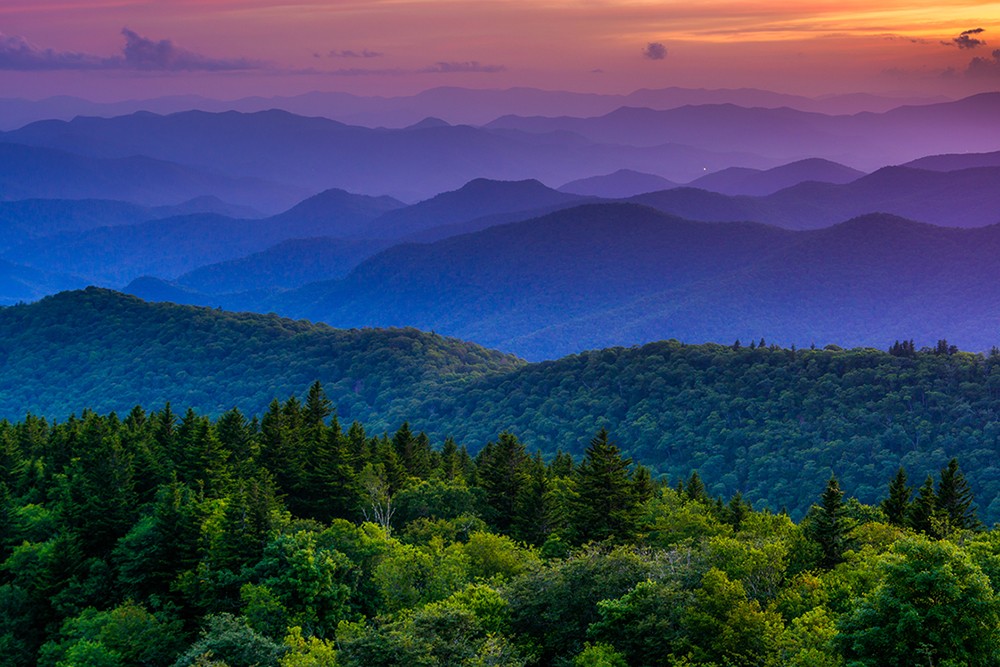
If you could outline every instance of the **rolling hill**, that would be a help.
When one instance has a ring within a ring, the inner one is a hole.
[[[61,420],[85,407],[124,414],[137,404],[156,410],[169,400],[177,413],[190,406],[216,416],[234,406],[259,415],[272,399],[302,394],[313,380],[322,381],[343,425],[361,419],[371,435],[394,430],[406,419],[414,431],[426,430],[436,444],[449,434],[474,451],[506,429],[513,431],[528,447],[552,456],[558,448],[579,456],[598,427],[606,427],[625,452],[674,482],[697,468],[711,493],[727,496],[740,490],[755,506],[786,507],[797,516],[805,512],[832,471],[866,503],[882,498],[885,481],[904,463],[914,480],[937,471],[950,456],[960,457],[987,522],[1000,518],[1000,468],[997,464],[1000,356],[959,353],[947,347],[895,356],[874,349],[783,349],[773,346],[689,345],[674,341],[592,351],[533,365],[471,344],[409,329],[343,331],[269,315],[236,314],[212,309],[146,303],[132,297],[94,288],[49,297],[33,305],[0,308],[0,416],[19,420],[27,411]],[[908,223],[886,221],[887,232],[912,231]],[[840,232],[846,242],[863,225],[850,225]]]
[[[818,158],[809,158],[766,170],[758,170],[742,167],[733,167],[710,174],[691,182],[686,186],[729,195],[765,196],[807,181],[826,183],[843,184],[849,183],[865,175],[865,173],[831,161]]]
[[[969,229],[941,228],[882,214],[868,215],[822,230],[795,232],[749,223],[697,223],[629,204],[594,204],[564,210],[533,220],[501,226],[431,244],[394,246],[364,262],[342,280],[308,285],[258,302],[257,309],[328,322],[335,326],[414,326],[468,339],[534,359],[552,358],[590,348],[632,344],[672,337],[697,342],[767,337],[785,345],[834,342],[883,347],[899,336],[911,335],[931,341],[944,337],[970,349],[987,349],[1000,341],[1000,272],[993,258],[1000,249],[1000,225]]]
[[[678,185],[654,174],[648,174],[626,169],[622,169],[610,174],[590,177],[569,182],[559,187],[560,191],[574,194],[599,197],[612,199],[625,198],[644,193],[669,189]]]
[[[845,184],[803,182],[763,197],[728,196],[691,188],[678,188],[631,197],[630,201],[654,207],[665,212],[691,219],[707,221],[749,220],[794,229],[814,229],[829,226],[854,217],[879,212],[892,214],[940,226],[969,227],[989,225],[1000,222],[1000,167],[985,167],[943,172],[903,167],[886,167]]]
[[[161,159],[154,159],[132,152],[113,157],[78,154],[68,150],[3,142],[7,136],[0,133],[0,200],[43,199],[95,199],[118,200],[146,206],[176,205],[200,196],[213,195],[223,200],[265,211],[282,210],[309,192],[297,187],[282,185],[263,179],[230,177],[208,170],[189,167]]]
[[[235,219],[212,213],[181,215],[129,225],[109,226],[74,233],[68,232],[25,241],[5,250],[3,256],[12,261],[46,270],[59,270],[71,272],[103,285],[114,286],[123,285],[142,275],[154,275],[164,278],[174,278],[204,266],[237,259],[261,252],[286,240],[336,235],[364,229],[385,212],[402,205],[391,198],[355,195],[338,190],[330,190],[305,200],[286,212],[273,217],[253,219]],[[338,275],[382,246],[372,243],[345,243],[339,260],[347,264],[324,275]],[[281,286],[284,279],[276,276],[272,286]],[[273,264],[265,264],[268,270],[278,268]],[[267,282],[266,274],[256,278]]]

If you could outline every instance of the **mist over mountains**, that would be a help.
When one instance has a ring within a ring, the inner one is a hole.
[[[995,343],[990,301],[995,273],[988,253],[1000,218],[1000,94],[897,106],[873,99],[808,101],[756,91],[640,91],[628,96],[578,96],[532,91],[435,90],[409,100],[429,119],[393,129],[375,128],[244,104],[241,111],[171,110],[168,105],[122,116],[43,120],[0,134],[8,171],[0,171],[0,221],[6,233],[0,253],[8,277],[2,298],[8,303],[95,283],[152,299],[279,313],[347,327],[413,326],[458,336],[536,360],[608,345],[628,345],[672,337],[693,342],[765,338],[784,344],[886,345],[897,337],[947,338],[977,350]],[[365,113],[361,101],[318,95],[297,100],[300,106],[341,103],[343,112]],[[373,113],[400,114],[400,100],[367,100]],[[480,126],[460,125],[435,104],[466,112]],[[851,104],[870,110],[837,115]]]

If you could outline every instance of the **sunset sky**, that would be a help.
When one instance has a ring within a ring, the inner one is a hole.
[[[99,101],[170,94],[193,93],[218,97],[295,94],[312,90],[340,90],[362,94],[403,95],[442,85],[494,88],[520,86],[600,92],[626,92],[643,87],[755,87],[811,95],[856,91],[959,96],[1000,87],[1000,2],[815,0],[788,2],[601,0],[302,0],[295,2],[248,0],[0,0],[0,96],[37,98],[57,94],[74,94]]]

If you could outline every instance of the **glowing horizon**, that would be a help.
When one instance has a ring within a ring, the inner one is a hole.
[[[589,92],[617,92],[673,86],[712,88],[753,87],[807,95],[859,92],[960,96],[1000,87],[1000,2],[946,4],[937,1],[865,3],[858,0],[804,2],[795,5],[716,0],[694,4],[641,0],[597,0],[592,2],[496,0],[404,0],[264,2],[256,0],[181,0],[172,2],[7,0],[0,9],[0,81],[5,97],[40,97],[63,93],[105,100],[164,94],[197,93],[221,97],[292,94],[312,90],[340,90],[362,94],[408,94],[445,84],[488,89],[521,86]]]

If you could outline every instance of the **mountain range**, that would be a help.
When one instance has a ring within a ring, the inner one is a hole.
[[[1000,296],[995,254],[1000,248],[1000,225],[960,230],[936,227],[883,214],[866,215],[826,229],[796,232],[753,223],[702,223],[685,220],[632,204],[591,204],[432,243],[398,245],[367,259],[341,280],[316,283],[255,299],[211,297],[205,303],[274,312],[326,322],[338,327],[414,326],[476,341],[532,359],[552,358],[584,349],[631,344],[666,338],[724,343],[765,337],[786,345],[839,344],[885,346],[895,338],[912,337],[928,342],[944,337],[970,349],[988,349],[1000,339]]]
[[[749,88],[716,90],[673,87],[658,89],[641,89],[625,95],[579,93],[521,87],[506,89],[469,89],[453,87],[436,87],[413,95],[389,97],[359,96],[341,92],[312,92],[295,96],[250,97],[226,101],[191,95],[167,96],[153,99],[98,103],[77,97],[61,96],[38,100],[0,99],[0,130],[16,129],[33,121],[51,119],[70,120],[77,116],[115,117],[142,111],[165,114],[195,109],[210,112],[238,111],[245,113],[278,109],[305,116],[318,116],[369,127],[404,127],[412,125],[427,117],[439,117],[450,123],[480,125],[506,114],[537,115],[599,115],[623,106],[641,106],[664,109],[693,104],[731,103],[742,106],[783,107],[835,114],[849,114],[864,111],[881,112],[907,104],[923,104],[946,101],[935,97],[906,97],[863,94],[835,95],[813,98]]]

